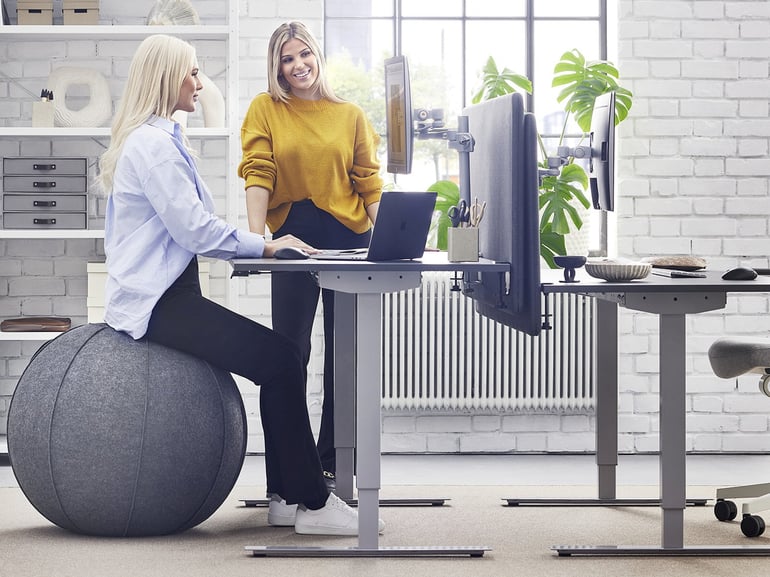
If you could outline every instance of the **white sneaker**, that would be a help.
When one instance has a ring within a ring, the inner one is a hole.
[[[341,536],[358,536],[358,512],[350,507],[341,499],[331,492],[324,507],[318,510],[311,510],[301,507],[297,510],[295,526],[295,533],[302,534],[332,535]],[[378,523],[379,534],[384,531],[384,522],[380,519]]]
[[[278,494],[271,494],[268,511],[268,523],[272,526],[294,526],[297,512],[297,504],[289,505]]]

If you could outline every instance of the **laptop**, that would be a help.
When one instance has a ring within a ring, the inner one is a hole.
[[[311,258],[321,260],[354,260],[381,261],[417,259],[423,256],[437,196],[435,192],[385,192],[381,196],[377,217],[368,248],[344,249],[325,249],[318,253],[310,254]]]

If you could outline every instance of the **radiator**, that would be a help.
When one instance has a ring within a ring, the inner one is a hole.
[[[383,408],[394,409],[483,410],[499,411],[584,409],[593,407],[595,330],[594,324],[595,306],[593,300],[577,295],[550,295],[544,298],[542,310],[549,310],[552,328],[535,337],[516,331],[476,313],[473,302],[455,289],[451,273],[423,273],[422,285],[411,290],[383,295],[383,364],[382,387]]]

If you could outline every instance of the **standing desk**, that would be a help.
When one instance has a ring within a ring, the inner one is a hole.
[[[380,547],[378,541],[381,438],[381,375],[382,327],[381,294],[411,289],[420,285],[422,271],[439,271],[463,273],[497,272],[503,275],[511,270],[509,264],[482,259],[478,262],[449,263],[445,253],[426,252],[422,260],[386,262],[254,259],[235,259],[231,261],[234,276],[245,276],[274,271],[307,271],[314,274],[320,287],[335,290],[335,443],[337,447],[338,494],[352,491],[352,468],[355,449],[359,518],[358,547],[276,547],[250,546],[245,548],[255,556],[348,557],[461,556],[479,557],[490,548],[483,546],[432,546]],[[345,417],[354,415],[355,421]]]
[[[596,422],[598,485],[600,499],[615,499],[617,458],[618,342],[617,307],[656,314],[659,318],[660,485],[662,521],[660,546],[608,546],[562,545],[551,548],[561,556],[592,555],[770,555],[770,547],[750,545],[744,546],[684,546],[684,522],[686,479],[686,315],[725,308],[728,293],[770,292],[770,277],[761,276],[752,281],[726,281],[721,279],[721,272],[707,272],[707,278],[670,278],[653,275],[643,279],[620,283],[603,281],[592,278],[582,269],[578,269],[575,283],[560,282],[561,271],[543,271],[542,288],[543,294],[562,293],[580,294],[597,299],[597,351]]]

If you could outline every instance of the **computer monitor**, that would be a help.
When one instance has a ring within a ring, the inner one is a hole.
[[[589,179],[593,207],[598,210],[609,211],[614,211],[614,168],[615,146],[615,92],[613,91],[601,95],[596,98],[592,115],[590,133],[589,133],[591,153],[589,164]]]
[[[409,71],[406,56],[400,55],[385,60],[384,66],[385,78],[386,112],[386,125],[387,171],[396,174],[410,174],[412,165],[414,133]]]
[[[517,330],[536,336],[541,331],[540,260],[537,130],[534,115],[525,112],[521,94],[513,93],[464,108],[463,114],[468,117],[469,130],[475,142],[474,150],[470,155],[470,198],[488,202],[484,218],[479,228],[479,252],[484,257],[495,261],[510,263],[510,273],[503,283],[497,273],[468,275],[464,283],[464,293],[476,301],[476,309],[479,313]]]

